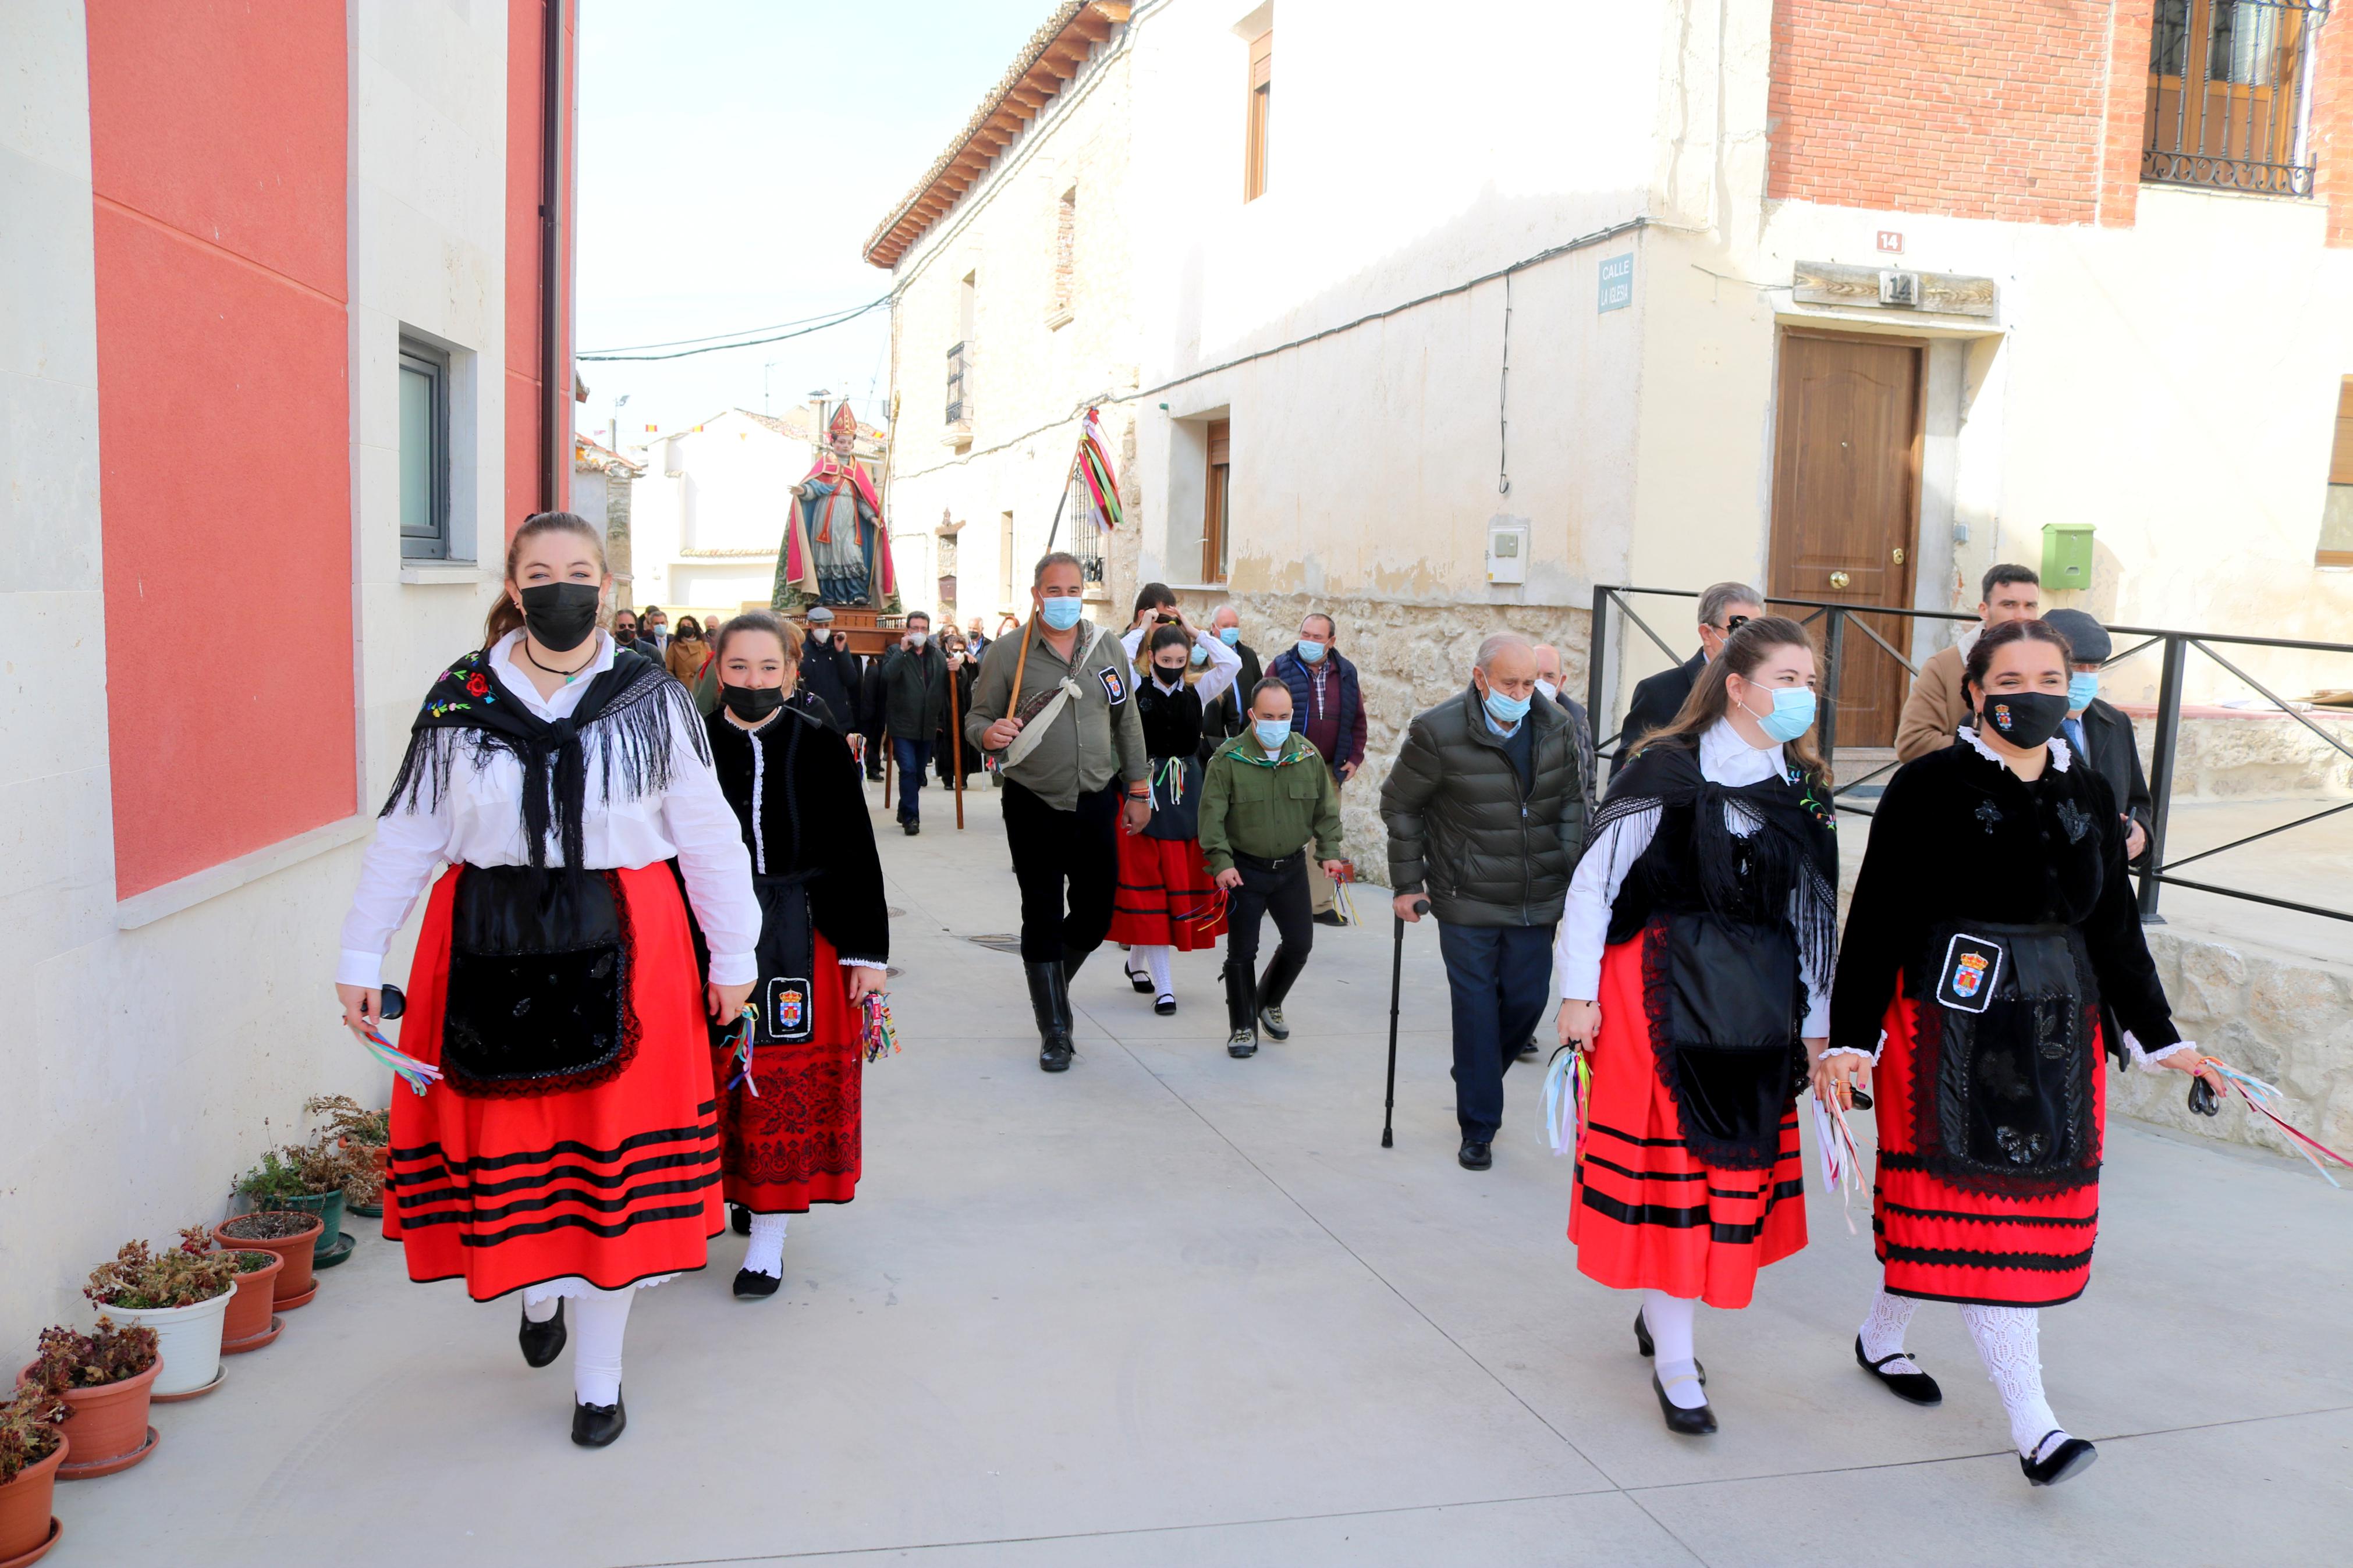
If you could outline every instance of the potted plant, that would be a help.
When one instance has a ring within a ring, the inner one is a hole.
[[[341,1236],[344,1186],[355,1160],[351,1152],[337,1150],[323,1133],[311,1142],[266,1152],[260,1163],[238,1179],[234,1190],[252,1209],[290,1211],[317,1215],[322,1226],[314,1245],[313,1267],[331,1267],[347,1256],[352,1247]]]
[[[86,1335],[63,1325],[45,1330],[39,1337],[37,1356],[21,1373],[22,1382],[62,1401],[68,1412],[62,1429],[74,1457],[58,1468],[59,1480],[91,1478],[117,1473],[143,1460],[152,1452],[158,1436],[148,1422],[151,1389],[162,1367],[155,1331],[143,1326],[120,1326],[101,1313],[94,1331]]]
[[[205,1226],[185,1227],[180,1234],[182,1249],[198,1253],[221,1252],[232,1260],[237,1269],[234,1292],[224,1322],[223,1354],[240,1353],[263,1348],[276,1338],[281,1324],[273,1314],[275,1280],[284,1268],[284,1259],[277,1253],[260,1248],[243,1249],[222,1247]]]
[[[65,1403],[37,1386],[20,1384],[12,1400],[0,1405],[0,1564],[18,1568],[43,1556],[61,1531],[52,1513],[56,1475],[69,1448],[60,1426],[66,1415]]]
[[[114,1259],[92,1271],[84,1293],[94,1304],[128,1325],[150,1327],[156,1332],[162,1366],[150,1396],[158,1403],[187,1398],[210,1391],[222,1379],[221,1348],[226,1312],[235,1289],[236,1266],[227,1255],[174,1248],[155,1255],[142,1240],[126,1243]]]
[[[227,1253],[261,1249],[276,1255],[283,1264],[272,1280],[271,1305],[280,1313],[306,1305],[314,1298],[317,1289],[313,1270],[315,1242],[323,1226],[318,1215],[274,1208],[264,1208],[231,1217],[212,1228],[215,1240]]]
[[[368,1110],[345,1095],[313,1097],[303,1105],[306,1114],[325,1119],[324,1131],[333,1139],[337,1152],[351,1155],[352,1169],[343,1187],[345,1215],[381,1218],[383,1190],[388,1165],[390,1133],[388,1110]]]

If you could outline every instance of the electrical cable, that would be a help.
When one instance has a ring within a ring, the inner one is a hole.
[[[581,353],[606,354],[664,349],[714,342],[742,337],[748,333],[776,331],[822,321],[856,307],[841,307],[805,318],[699,337],[577,351]]]
[[[669,353],[652,353],[607,352],[576,353],[576,361],[603,363],[663,361],[786,341],[839,326],[892,302],[892,296],[887,295],[833,318],[791,331],[701,347],[681,348]]]

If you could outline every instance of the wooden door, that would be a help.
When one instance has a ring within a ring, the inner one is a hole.
[[[1915,342],[1788,331],[1781,342],[1768,594],[1773,597],[1908,607],[1915,564],[1924,351]],[[1910,678],[1904,667],[1861,629],[1865,623],[1896,648],[1909,648],[1906,620],[1886,616],[1853,618],[1844,630],[1836,738],[1844,746],[1891,746]],[[1827,638],[1827,616],[1814,623],[1819,636]]]

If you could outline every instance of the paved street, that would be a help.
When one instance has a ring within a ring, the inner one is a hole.
[[[405,1282],[396,1248],[371,1237],[269,1351],[234,1360],[219,1394],[156,1412],[163,1447],[134,1472],[60,1488],[58,1564],[234,1563],[636,1565],[882,1558],[943,1564],[1517,1563],[2299,1563],[2337,1560],[2353,1510],[2353,1351],[2345,1334],[2353,1203],[2298,1165],[2120,1124],[2112,1130],[2100,1258],[2086,1300],[2044,1317],[2052,1401],[2102,1460],[2067,1487],[2031,1492],[1956,1313],[1924,1307],[1913,1345],[1948,1392],[1941,1410],[1915,1411],[1870,1386],[1848,1348],[1873,1281],[1865,1213],[1850,1236],[1834,1198],[1809,1190],[1812,1246],[1766,1275],[1752,1310],[1701,1313],[1698,1337],[1723,1434],[1696,1442],[1665,1434],[1628,1328],[1631,1301],[1579,1278],[1563,1234],[1570,1171],[1537,1140],[1532,1070],[1511,1075],[1510,1124],[1489,1174],[1457,1169],[1435,931],[1409,938],[1397,1148],[1377,1147],[1390,926],[1377,889],[1360,898],[1367,927],[1318,933],[1318,952],[1291,1005],[1294,1038],[1246,1063],[1226,1058],[1210,954],[1180,963],[1181,1014],[1158,1020],[1105,953],[1081,976],[1082,1055],[1066,1079],[1039,1074],[1017,960],[966,939],[1013,930],[1012,887],[994,795],[978,792],[962,836],[935,792],[919,840],[886,835],[904,1054],[868,1070],[867,1177],[855,1205],[795,1220],[783,1292],[761,1305],[727,1295],[741,1241],[723,1237],[709,1270],[649,1293],[631,1325],[627,1436],[602,1453],[569,1445],[567,1368],[528,1371],[513,1346],[514,1309]]]

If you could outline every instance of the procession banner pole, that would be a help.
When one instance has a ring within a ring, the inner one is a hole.
[[[950,669],[947,680],[951,727],[952,773],[957,829],[965,828],[964,809],[964,771],[961,764],[961,725],[958,712],[956,670]]]
[[[888,503],[889,489],[895,451],[895,426],[901,402],[900,394],[894,389],[887,409],[881,471],[876,496],[881,506],[880,522],[887,531],[890,516]],[[893,800],[892,783],[894,760],[886,730],[882,739],[885,751],[884,806],[889,807]],[[869,583],[869,602],[876,610],[876,620],[880,622],[882,598],[878,583]]]
[[[1018,651],[1016,670],[1008,701],[1008,716],[1018,711],[1022,700],[1022,686],[1031,633],[1037,612],[1033,605],[1032,616],[1024,620],[1021,626],[1021,643]],[[1077,473],[1084,439],[1084,427],[1082,422],[1080,441],[1076,444],[1047,541],[1045,553],[1050,553],[1059,531],[1060,520],[1066,506],[1072,481]]]

